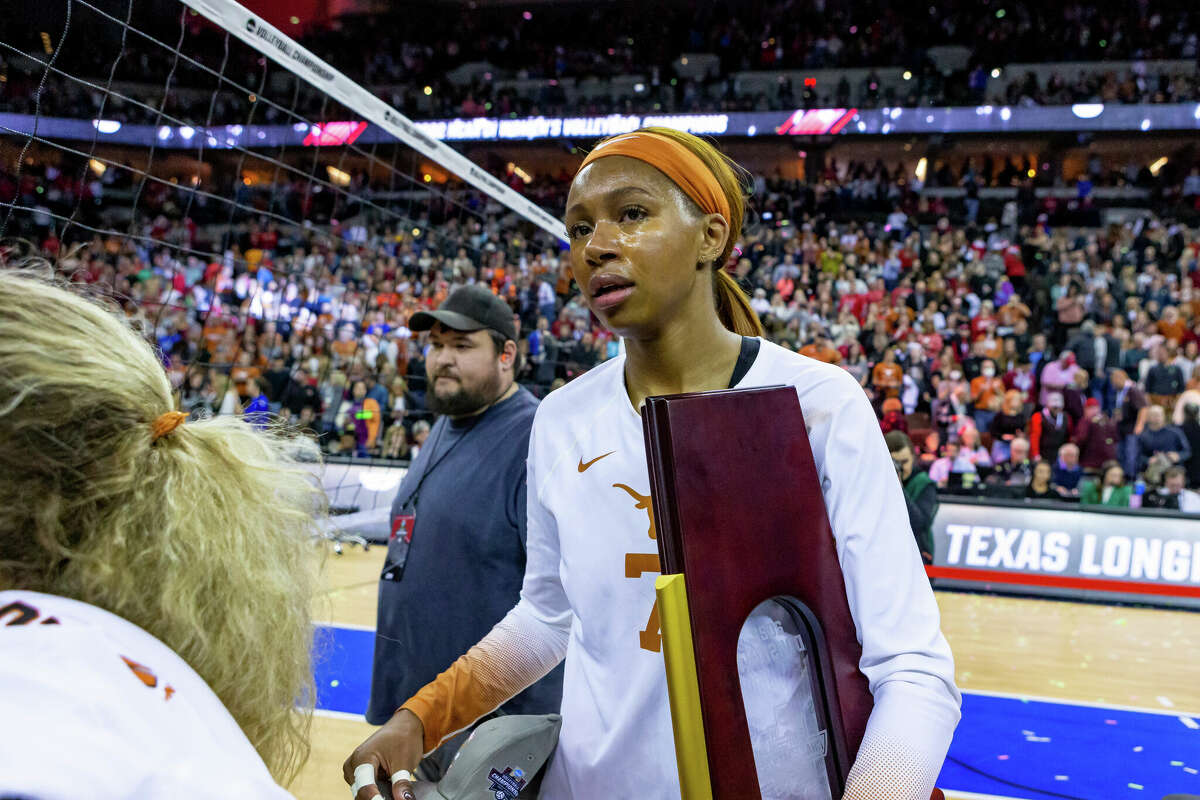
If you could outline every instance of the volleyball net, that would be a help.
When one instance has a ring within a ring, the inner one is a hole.
[[[320,57],[291,36],[231,0],[60,0],[7,21],[0,35],[0,235],[6,259],[38,254],[53,260],[59,270],[119,303],[157,345],[184,409],[195,414],[248,413],[270,399],[262,419],[310,428],[331,452],[404,459],[421,435],[424,379],[421,355],[404,323],[416,308],[437,304],[454,285],[481,280],[514,302],[540,279],[555,281],[563,224],[531,199],[530,176],[503,164],[478,164],[427,133],[390,103],[337,69],[338,53]],[[364,418],[358,383],[377,401]]]

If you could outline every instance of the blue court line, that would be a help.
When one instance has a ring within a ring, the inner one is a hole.
[[[1200,720],[1169,714],[963,692],[963,715],[937,784],[944,789],[1033,800],[1080,798],[1087,800],[1157,800],[1170,793],[1200,794]],[[315,673],[318,709],[362,716],[368,703],[374,631],[318,625]]]

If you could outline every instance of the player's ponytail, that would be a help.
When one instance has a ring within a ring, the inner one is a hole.
[[[297,703],[312,703],[311,618],[318,562],[312,538],[324,498],[303,458],[316,461],[315,446],[306,440],[257,430],[237,418],[225,417],[183,423],[173,412],[172,388],[154,351],[122,316],[33,270],[0,269],[0,588],[40,591],[76,599],[110,611],[156,636],[189,664],[215,692],[281,783],[293,776],[308,754],[309,714],[295,711]]]
[[[723,325],[728,329],[744,336],[763,336],[763,329],[758,316],[749,303],[749,299],[735,279],[725,269],[735,245],[741,236],[746,206],[746,199],[750,177],[748,172],[706,140],[688,133],[665,127],[648,127],[641,130],[671,139],[687,148],[700,159],[716,179],[729,205],[730,213],[728,237],[720,254],[713,262],[713,287],[716,310]]]
[[[728,329],[743,336],[759,337],[765,335],[760,319],[749,303],[748,297],[732,275],[722,268],[715,268],[714,273],[714,291],[717,313],[723,325]]]

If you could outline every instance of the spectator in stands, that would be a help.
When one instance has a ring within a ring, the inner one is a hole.
[[[264,379],[260,378],[247,380],[246,386],[249,400],[242,411],[243,420],[260,430],[264,430],[269,426],[270,418],[269,403],[263,389]]]
[[[1018,353],[1015,365],[1003,377],[1005,388],[1010,391],[1015,390],[1021,392],[1023,404],[1031,407],[1036,405],[1038,400],[1035,390],[1037,382],[1037,378],[1028,353],[1023,351]]]
[[[1106,394],[1109,372],[1119,366],[1120,352],[1120,342],[1105,328],[1098,328],[1093,320],[1086,318],[1080,326],[1079,333],[1068,342],[1067,348],[1074,353],[1080,366],[1091,374],[1092,379],[1088,389],[1088,394],[1093,397],[1101,397]]]
[[[388,387],[379,381],[375,373],[367,373],[364,379],[367,387],[366,397],[375,401],[378,407],[382,409],[389,407],[389,394]]]
[[[1144,429],[1149,402],[1140,386],[1130,378],[1125,368],[1112,371],[1111,380],[1115,394],[1113,418],[1117,425],[1119,434],[1119,460],[1128,474],[1136,473],[1138,466],[1138,444],[1137,437]]]
[[[983,447],[979,430],[968,422],[961,427],[958,434],[961,445],[959,457],[967,460],[978,468],[986,468],[991,467],[993,463],[987,450]]]
[[[962,379],[961,370],[955,369],[949,372],[949,378],[939,381],[935,373],[936,394],[931,403],[932,420],[943,440],[949,439],[951,432],[959,425],[970,420],[969,386]]]
[[[230,377],[233,382],[235,390],[240,399],[249,397],[248,383],[260,377],[262,373],[258,366],[254,364],[254,353],[242,349],[237,356],[237,362],[230,372]]]
[[[1100,401],[1095,398],[1088,398],[1084,415],[1074,430],[1071,441],[1078,445],[1080,466],[1090,474],[1096,472],[1104,462],[1117,458],[1121,439],[1117,424],[1103,412]]]
[[[817,335],[811,343],[804,346],[798,352],[803,355],[831,364],[840,364],[844,357],[832,344],[829,337],[822,332]]]
[[[1083,416],[1088,395],[1087,394],[1090,381],[1090,376],[1087,370],[1080,369],[1074,374],[1072,385],[1063,392],[1064,402],[1064,409],[1070,418],[1073,428]]]
[[[1183,181],[1181,194],[1184,199],[1192,203],[1194,206],[1200,202],[1200,166],[1193,166],[1188,175]]]
[[[1050,463],[1042,460],[1034,463],[1030,480],[1025,492],[1025,496],[1030,499],[1045,500],[1060,500],[1064,499],[1058,488],[1052,485],[1051,478],[1052,471]]]
[[[193,419],[207,418],[213,414],[216,393],[205,369],[197,369],[190,372],[186,379],[186,384],[181,393],[180,408],[190,414]]]
[[[1064,494],[1078,496],[1078,488],[1084,474],[1080,461],[1080,450],[1076,444],[1069,442],[1062,445],[1053,464],[1051,480],[1055,486],[1062,490]]]
[[[427,440],[431,430],[431,426],[429,422],[425,420],[419,420],[413,424],[412,435],[413,442],[411,448],[412,458],[415,459]]]
[[[1155,362],[1146,374],[1145,385],[1149,401],[1153,405],[1169,409],[1173,408],[1175,401],[1185,388],[1185,378],[1178,364],[1172,363],[1173,354],[1170,347],[1161,343],[1153,352]]]
[[[960,444],[956,441],[949,441],[942,447],[942,455],[930,465],[928,473],[931,480],[935,482],[940,489],[944,489],[949,486],[951,475],[970,476],[961,478],[963,487],[968,487],[976,482],[978,473],[974,464],[967,457],[960,457]]]
[[[1146,347],[1146,334],[1140,330],[1132,335],[1128,348],[1123,350],[1121,354],[1121,369],[1131,375],[1140,375],[1140,364],[1149,357],[1149,351]]]
[[[1147,493],[1143,501],[1144,507],[1181,511],[1188,513],[1200,513],[1200,494],[1186,489],[1186,470],[1182,467],[1177,465],[1169,468],[1164,472],[1162,486]]]
[[[1056,347],[1063,346],[1077,326],[1081,325],[1086,313],[1086,298],[1078,282],[1070,279],[1066,291],[1056,302],[1055,307],[1057,318],[1057,323],[1054,330],[1054,343]],[[1075,364],[1073,353],[1070,364]],[[1061,391],[1061,387],[1052,387]]]
[[[891,431],[897,431],[908,434],[908,426],[901,402],[898,398],[889,398],[883,402],[882,408],[883,414],[880,424],[882,432],[886,434]]]
[[[1011,442],[1025,431],[1028,422],[1024,409],[1024,393],[1017,389],[1011,389],[1004,393],[1003,405],[992,421],[988,431],[992,438],[991,456],[993,463],[1002,463],[1009,459]]]
[[[1029,459],[1030,449],[1030,442],[1021,436],[1012,440],[1009,458],[1005,461],[997,465],[986,481],[993,486],[1027,486],[1032,476],[1033,462]]]
[[[932,564],[934,559],[934,546],[932,527],[938,508],[936,485],[926,472],[917,468],[913,444],[906,434],[900,431],[890,431],[885,436],[897,473],[904,490],[909,519],[922,559],[926,564]]]
[[[219,407],[216,412],[216,416],[230,416],[239,415],[241,412],[242,405],[237,392],[232,381],[228,379],[223,380],[224,391],[223,396]]]
[[[1060,447],[1070,439],[1072,430],[1070,418],[1065,414],[1063,395],[1058,392],[1051,392],[1047,397],[1047,405],[1031,418],[1029,429],[1032,456],[1036,459],[1053,457]]]
[[[346,390],[347,378],[345,373],[339,370],[330,373],[327,382],[322,385],[319,391],[321,406],[325,411],[320,422],[323,434],[328,436],[333,441],[337,440],[335,432],[340,431],[341,425],[339,419],[343,413],[343,404],[346,400]]]
[[[1175,306],[1167,306],[1163,311],[1161,317],[1155,325],[1155,331],[1164,338],[1164,346],[1168,343],[1177,343],[1182,341],[1187,329],[1187,324],[1180,314],[1179,308]],[[1175,345],[1171,344],[1168,349]],[[1172,359],[1175,354],[1171,354]]]
[[[1191,454],[1185,465],[1187,472],[1187,486],[1200,489],[1200,405],[1190,404],[1184,408],[1184,421],[1179,427],[1188,443],[1189,449]]]
[[[872,371],[872,385],[875,390],[878,400],[893,397],[898,397],[902,384],[903,368],[896,360],[896,351],[891,347],[886,347],[883,352],[881,361],[875,365]]]
[[[1171,421],[1178,426],[1183,424],[1185,417],[1185,410],[1188,405],[1195,405],[1200,406],[1200,369],[1195,369],[1189,378],[1187,387],[1175,402],[1174,410],[1171,414]]]
[[[346,417],[346,426],[345,431],[350,435],[355,457],[368,457],[375,449],[381,426],[381,410],[377,400],[368,396],[367,382],[359,380],[352,385],[350,405]]]
[[[847,355],[841,366],[853,376],[860,386],[866,387],[868,381],[870,377],[871,364],[866,357],[861,345],[856,339],[852,339],[847,346]],[[802,348],[799,352],[806,355]]]
[[[299,417],[304,408],[309,408],[314,417],[321,411],[321,401],[318,391],[309,379],[307,370],[302,366],[297,366],[285,385],[280,398],[281,407],[288,409],[294,417]]]
[[[925,435],[920,447],[918,457],[919,467],[926,472],[939,457],[940,436],[936,430],[930,430]]]
[[[977,427],[980,431],[988,431],[992,421],[997,412],[993,407],[1003,396],[1005,389],[1002,378],[997,376],[995,360],[986,357],[982,362],[979,375],[970,382],[970,393],[974,408],[973,416]]]
[[[281,355],[272,358],[268,369],[263,375],[266,385],[265,393],[269,401],[274,404],[281,404],[282,394],[290,379],[290,373],[285,363],[285,359]]]
[[[1057,360],[1049,362],[1042,370],[1040,376],[1041,391],[1039,400],[1042,406],[1048,406],[1051,394],[1057,393],[1061,395],[1064,390],[1073,385],[1075,373],[1081,368],[1076,364],[1074,354],[1068,350],[1064,350]]]
[[[1125,482],[1125,473],[1118,462],[1110,461],[1102,465],[1100,478],[1083,481],[1080,487],[1080,502],[1084,505],[1100,505],[1116,507],[1128,507],[1130,503],[1131,489]]]
[[[403,378],[396,376],[392,381],[390,389],[388,410],[385,416],[389,424],[394,427],[403,425],[409,413],[410,407],[407,384]]]
[[[1153,405],[1148,410],[1146,427],[1137,438],[1138,447],[1139,471],[1148,470],[1154,473],[1154,478],[1158,478],[1170,466],[1188,462],[1191,456],[1191,450],[1188,442],[1181,430],[1173,425],[1167,425],[1163,406]],[[1150,483],[1158,483],[1157,479],[1151,479]]]

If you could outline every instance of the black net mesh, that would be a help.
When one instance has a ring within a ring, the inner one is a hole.
[[[405,461],[422,441],[431,418],[424,405],[425,375],[419,343],[405,325],[413,311],[437,305],[454,287],[473,280],[487,282],[519,311],[523,296],[536,297],[538,280],[558,281],[557,241],[436,161],[404,144],[182,4],[157,0],[64,0],[7,20],[0,33],[0,234],[6,258],[45,256],[63,273],[116,301],[158,347],[183,409],[195,416],[242,413],[253,424],[290,425],[318,438],[331,459],[327,480],[336,510],[360,510],[391,499],[391,477],[362,477],[386,459]]]

